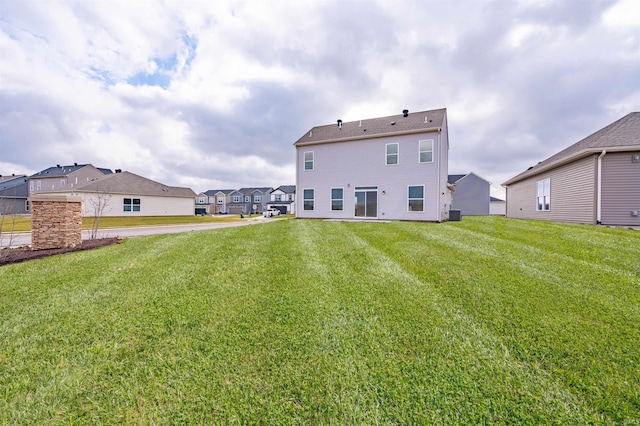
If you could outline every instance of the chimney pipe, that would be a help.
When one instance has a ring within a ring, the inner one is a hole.
[[[403,116],[406,117],[407,117],[409,112],[408,109],[405,109],[401,112],[403,112]]]
[[[57,168],[61,168],[61,165],[59,164],[56,165]]]
[[[340,119],[337,120],[338,128],[341,129],[342,125],[342,120]]]
[[[120,169],[115,169],[115,173],[121,173],[122,170]]]
[[[76,162],[74,162],[74,166],[78,166],[78,163]]]

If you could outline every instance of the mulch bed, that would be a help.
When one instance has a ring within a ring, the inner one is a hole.
[[[87,250],[123,242],[120,238],[115,237],[113,238],[104,238],[100,239],[84,240],[81,245],[65,248],[38,250],[33,250],[29,247],[10,248],[0,249],[0,266],[29,260],[38,259],[54,255],[78,251],[83,250]]]

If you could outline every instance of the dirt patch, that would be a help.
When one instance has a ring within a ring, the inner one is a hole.
[[[32,250],[28,247],[10,248],[0,249],[0,266],[29,260],[38,259],[54,255],[78,251],[92,249],[118,243],[123,243],[122,239],[113,237],[115,238],[108,238],[88,240],[84,240],[81,245],[65,248],[38,250]]]

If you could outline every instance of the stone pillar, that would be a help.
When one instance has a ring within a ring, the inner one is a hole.
[[[82,201],[81,197],[73,196],[43,195],[35,195],[30,198],[32,224],[32,250],[64,248],[82,244],[82,216],[81,207]]]

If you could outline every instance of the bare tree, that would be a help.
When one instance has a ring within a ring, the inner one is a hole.
[[[6,191],[0,192],[0,241],[1,241],[3,230],[7,217],[9,217],[10,223],[8,247],[12,246],[15,229],[15,224],[17,217],[17,209],[16,207],[17,191],[15,187],[13,189],[14,194],[10,194]]]
[[[110,204],[112,196],[108,191],[108,189],[102,189],[104,190],[97,189],[94,197],[89,198],[88,205],[90,209],[91,215],[93,222],[90,229],[90,239],[96,239],[98,235],[98,231],[100,220],[103,215],[105,210]]]

